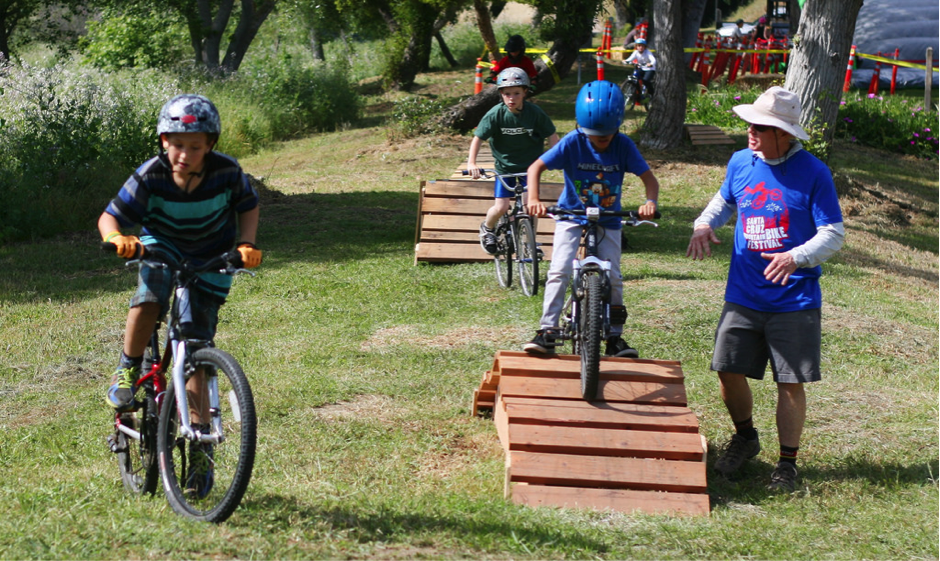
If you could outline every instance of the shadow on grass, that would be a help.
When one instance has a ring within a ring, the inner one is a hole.
[[[818,466],[810,462],[798,464],[799,473],[796,493],[813,493],[813,487],[825,484],[859,482],[886,489],[925,485],[936,486],[939,466],[938,460],[905,465],[894,463],[879,464],[863,458],[850,457],[834,466]],[[738,475],[729,481],[711,468],[718,454],[710,445],[709,454],[708,488],[712,508],[738,503],[759,503],[781,494],[767,489],[774,464],[761,460],[751,460],[745,463]]]
[[[296,532],[299,520],[311,533],[324,531],[321,525],[326,524],[334,531],[348,531],[351,539],[363,544],[401,543],[406,544],[415,539],[427,544],[439,541],[427,534],[436,532],[447,535],[440,538],[442,553],[454,548],[473,547],[484,551],[499,546],[504,552],[507,544],[517,543],[521,551],[564,544],[566,550],[598,552],[603,553],[609,549],[606,543],[588,537],[569,526],[547,527],[532,523],[531,518],[513,512],[514,507],[508,504],[494,512],[492,503],[467,504],[466,509],[448,514],[406,511],[399,507],[380,505],[363,509],[352,506],[338,506],[322,508],[304,504],[289,496],[267,494],[260,497],[251,497],[243,501],[242,507],[254,512],[262,513],[268,526],[282,526]],[[236,516],[227,523],[253,529],[258,522],[251,516]]]

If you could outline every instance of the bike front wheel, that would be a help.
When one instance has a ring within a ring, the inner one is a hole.
[[[519,278],[524,293],[528,296],[534,296],[538,293],[539,271],[539,259],[535,229],[532,218],[524,217],[517,220],[517,238],[516,243]]]
[[[514,251],[514,245],[511,232],[508,221],[506,217],[502,217],[496,227],[497,251],[494,256],[494,262],[496,270],[497,279],[500,285],[505,288],[510,288],[512,281],[512,258]]]
[[[118,419],[122,425],[138,432],[140,436],[136,439],[120,431],[116,432],[117,457],[124,487],[130,493],[138,495],[155,493],[159,476],[157,465],[157,437],[158,415],[156,402],[154,398],[152,386],[143,389],[143,400],[140,407],[137,411],[121,414]]]
[[[602,277],[596,273],[588,273],[583,278],[583,296],[581,302],[579,318],[580,357],[581,365],[581,388],[582,396],[585,400],[592,401],[596,399],[599,381],[600,349],[603,326],[602,303]]]
[[[158,442],[161,475],[166,496],[172,508],[181,515],[201,521],[218,522],[226,520],[238,506],[248,486],[252,473],[255,453],[257,422],[252,393],[246,377],[237,361],[227,353],[215,348],[202,348],[193,353],[191,358],[194,368],[204,370],[207,381],[214,376],[218,382],[218,411],[212,411],[211,415],[220,417],[224,440],[216,444],[192,442],[181,434],[180,419],[176,399],[177,388],[172,384],[168,387],[161,412]]]
[[[635,107],[637,94],[637,84],[633,82],[629,82],[623,90],[625,101],[625,111],[633,111]]]

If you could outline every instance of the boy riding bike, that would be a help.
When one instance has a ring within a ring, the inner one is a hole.
[[[654,56],[648,49],[647,40],[642,38],[636,40],[635,46],[635,50],[627,59],[623,61],[623,64],[635,64],[634,75],[645,84],[650,96],[653,92],[655,75],[656,71],[656,60]]]
[[[631,139],[618,131],[624,116],[624,98],[618,86],[608,81],[596,81],[583,85],[576,100],[576,118],[579,128],[569,133],[528,168],[529,212],[532,216],[545,216],[546,208],[539,199],[541,174],[548,169],[564,169],[564,189],[556,205],[564,209],[584,209],[589,206],[610,210],[620,210],[625,172],[639,176],[645,187],[646,202],[637,209],[642,219],[652,219],[656,213],[659,183]],[[547,277],[540,328],[533,340],[525,344],[524,349],[528,353],[550,354],[555,352],[556,339],[550,332],[557,328],[572,270],[572,262],[579,249],[582,227],[586,218],[572,218],[556,221],[550,270]],[[619,318],[626,318],[620,269],[621,251],[621,220],[617,217],[604,217],[599,221],[605,233],[598,245],[598,257],[611,263],[611,306],[619,309]],[[622,339],[622,324],[611,326],[611,335],[606,344],[606,356],[638,358],[638,352]]]
[[[103,240],[114,244],[118,255],[126,259],[139,256],[140,245],[153,245],[181,259],[205,260],[229,250],[236,245],[246,268],[257,267],[261,261],[261,252],[255,245],[259,214],[257,193],[232,157],[212,151],[221,131],[220,117],[212,101],[200,95],[184,94],[175,97],[165,104],[159,114],[157,128],[161,149],[160,154],[144,163],[135,171],[99,218],[98,228]],[[157,323],[167,312],[173,284],[170,271],[141,264],[137,291],[131,299],[121,356],[106,395],[106,402],[119,413],[133,407],[135,384],[140,376],[143,355]],[[191,295],[192,318],[199,337],[210,341],[214,336],[218,320],[218,309],[224,303],[231,285],[231,276],[204,272]],[[186,384],[193,408],[193,425],[206,425],[210,422],[203,374],[198,372]],[[123,234],[119,229],[141,226],[141,236]],[[211,469],[206,465],[202,486],[211,486]]]
[[[552,147],[559,141],[554,124],[538,105],[524,103],[530,84],[528,75],[521,68],[511,67],[502,71],[497,78],[497,86],[503,102],[487,112],[478,125],[471,142],[466,170],[476,179],[480,177],[481,171],[475,161],[483,141],[489,140],[491,151],[494,157],[496,170],[499,175],[525,172],[529,165],[543,153],[545,139]],[[496,254],[497,244],[494,229],[500,217],[507,213],[514,193],[497,178],[494,185],[494,204],[488,211],[480,229],[481,247],[490,255]],[[510,189],[516,185],[516,178],[504,178]],[[518,179],[525,184],[525,178]]]

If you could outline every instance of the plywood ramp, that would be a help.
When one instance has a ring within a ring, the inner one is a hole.
[[[500,441],[506,453],[505,492],[517,504],[639,512],[655,514],[702,515],[709,514],[705,458],[707,447],[694,414],[688,407],[680,362],[659,360],[602,358],[598,401],[586,402],[580,395],[580,358],[574,354],[545,358],[512,351],[499,351],[473,396],[473,413],[492,412]]]
[[[494,201],[493,180],[458,180],[450,179],[421,182],[417,219],[415,246],[415,263],[422,261],[433,262],[480,262],[491,261],[493,257],[484,252],[479,241],[479,228]],[[545,262],[550,261],[554,224],[552,218],[542,218],[537,221],[537,240],[545,255]],[[547,205],[554,204],[562,192],[563,183],[541,183],[540,199]]]
[[[734,140],[727,136],[721,129],[716,126],[697,124],[685,124],[684,127],[686,135],[690,140],[693,145],[715,145],[734,144]]]

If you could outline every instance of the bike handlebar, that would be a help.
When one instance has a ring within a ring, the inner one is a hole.
[[[546,212],[553,215],[571,215],[582,216],[586,214],[586,209],[566,209],[554,205],[547,207]],[[618,216],[633,219],[640,219],[639,213],[634,210],[623,210],[617,211],[600,209],[598,213],[601,216]],[[661,213],[657,210],[654,214],[655,219],[661,218]]]
[[[177,263],[178,269],[191,274],[212,271],[221,271],[232,274],[242,269],[244,265],[241,255],[236,249],[212,258],[197,266],[192,261],[186,260],[179,262],[176,258],[164,251],[146,245],[140,244],[141,251],[130,260],[144,261],[149,259],[170,267]],[[116,245],[111,242],[101,242],[101,250],[112,252],[116,252]]]

